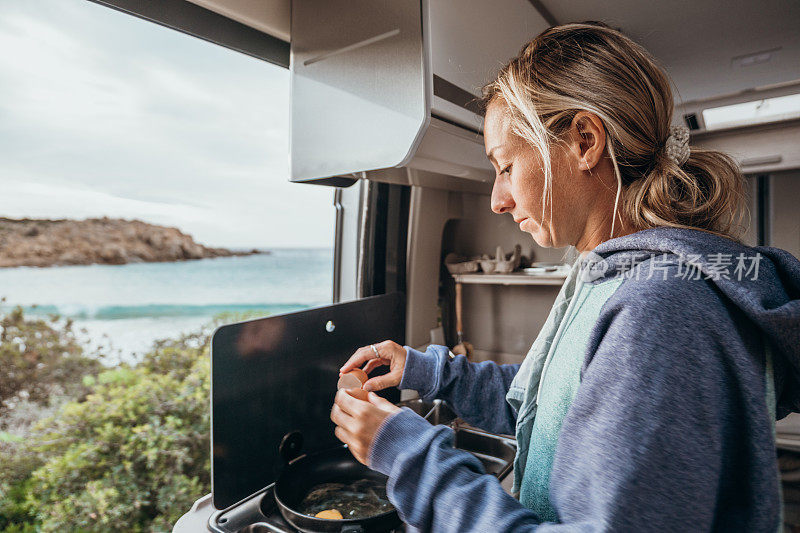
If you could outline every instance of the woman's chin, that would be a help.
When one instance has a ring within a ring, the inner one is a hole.
[[[530,223],[530,227],[524,230],[532,236],[537,245],[547,248],[551,248],[555,245],[553,244],[551,233],[541,226],[535,225],[529,221],[525,221]]]

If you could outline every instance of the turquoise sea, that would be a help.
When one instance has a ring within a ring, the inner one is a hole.
[[[110,346],[110,352],[125,360],[148,349],[154,341],[197,329],[220,313],[254,312],[265,315],[282,313],[330,303],[332,298],[332,249],[277,249],[268,254],[165,263],[141,263],[122,265],[99,265],[40,268],[25,267],[0,269],[0,297],[7,299],[0,307],[4,311],[21,304],[29,314],[44,316],[54,314],[73,319],[77,330],[85,329],[84,338],[95,346]]]

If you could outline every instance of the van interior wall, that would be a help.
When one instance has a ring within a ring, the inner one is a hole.
[[[787,250],[796,257],[800,258],[800,170],[794,170],[775,172],[769,176],[769,200],[771,215],[769,223],[769,238],[768,243],[773,246]]]
[[[772,173],[766,177],[768,185],[768,197],[764,203],[768,206],[771,214],[768,218],[767,244],[787,250],[796,257],[800,258],[800,169],[790,170]],[[794,413],[777,422],[777,433],[796,433],[800,423],[800,414]]]
[[[475,347],[475,360],[491,359],[504,363],[520,363],[545,321],[559,289],[554,286],[516,286],[463,284],[463,316],[464,338]],[[446,338],[450,346],[456,344],[454,282],[443,264],[444,257],[451,252],[466,256],[478,256],[485,253],[494,257],[496,248],[500,245],[505,253],[510,253],[517,244],[521,245],[523,254],[535,261],[558,262],[565,260],[566,249],[547,249],[536,245],[531,236],[521,231],[510,215],[499,215],[491,212],[489,195],[459,193],[462,217],[449,220],[444,229],[440,265],[442,322],[446,329]]]
[[[746,212],[742,221],[745,230],[742,236],[742,242],[750,246],[764,245],[782,248],[800,259],[800,169],[746,175],[745,185],[746,201]],[[764,228],[759,227],[763,224]]]
[[[800,136],[800,119],[795,118],[760,124],[694,133],[691,142],[693,147],[717,150],[732,155],[747,174],[747,187],[749,216],[743,222],[749,226],[743,240],[748,245],[763,244],[783,248],[797,257],[800,253],[800,197],[800,153],[797,149],[797,140]]]

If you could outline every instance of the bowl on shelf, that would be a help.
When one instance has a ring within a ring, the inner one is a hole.
[[[470,260],[452,253],[445,256],[445,265],[451,275],[455,275],[478,272],[480,268],[479,262],[476,260]]]

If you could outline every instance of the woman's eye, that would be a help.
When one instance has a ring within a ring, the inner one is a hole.
[[[501,174],[509,173],[513,165],[511,164],[509,165],[503,169],[500,173]]]

